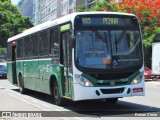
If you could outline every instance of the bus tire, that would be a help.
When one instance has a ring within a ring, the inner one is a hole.
[[[105,99],[107,103],[116,103],[118,100],[118,98],[109,98]]]
[[[24,81],[22,75],[19,75],[19,90],[21,94],[25,94],[26,93],[26,89],[24,87]]]
[[[56,105],[61,106],[65,105],[64,104],[64,100],[60,95],[60,93],[57,81],[55,79],[53,87],[53,94],[54,100]]]

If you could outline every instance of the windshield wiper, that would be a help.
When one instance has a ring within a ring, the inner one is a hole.
[[[117,40],[118,42],[116,34],[115,35],[115,42],[116,52],[117,54]]]
[[[106,43],[106,46],[108,52],[108,46],[106,33],[104,31],[104,36],[99,32],[97,30],[93,30],[96,34],[96,35],[98,38],[100,40],[105,43]]]
[[[103,42],[105,42],[105,38],[101,33],[96,30],[92,30],[96,33],[96,35],[100,41],[101,40]]]

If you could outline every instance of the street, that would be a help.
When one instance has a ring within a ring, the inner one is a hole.
[[[84,101],[74,103],[69,101],[68,105],[61,107],[54,104],[53,99],[51,96],[41,93],[33,91],[29,91],[27,95],[21,95],[19,92],[18,87],[14,86],[7,81],[9,80],[0,79],[0,110],[1,112],[6,111],[34,111],[38,112],[42,111],[44,112],[44,116],[49,120],[53,117],[58,120],[74,120],[74,119],[78,120],[82,120],[86,119],[88,120],[100,118],[101,119],[106,119],[106,117],[112,120],[115,118],[122,119],[127,119],[127,117],[134,117],[134,119],[150,119],[152,116],[152,119],[159,119],[156,117],[157,112],[159,117],[160,117],[160,93],[159,95],[160,89],[160,81],[152,81],[146,82],[145,87],[146,85],[146,95],[141,97],[137,97],[121,98],[119,100],[116,104],[109,104],[104,101]],[[156,113],[156,114],[150,114],[150,117],[142,117],[144,114],[142,113]],[[11,119],[15,120],[19,119],[20,120],[29,120],[26,118],[16,117],[15,119],[15,117]],[[37,116],[36,119],[41,120],[46,119],[46,118],[39,118]],[[46,117],[45,115],[47,111],[51,111],[50,112]],[[30,119],[34,119],[36,118],[30,118]]]

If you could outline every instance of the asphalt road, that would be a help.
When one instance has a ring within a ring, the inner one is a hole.
[[[44,116],[48,116],[48,120],[52,119],[49,116],[56,117],[53,119],[64,120],[81,120],[88,119],[86,120],[99,119],[119,119],[126,119],[130,118],[137,119],[145,119],[143,120],[152,119],[157,119],[159,118],[154,116],[158,115],[160,117],[160,81],[154,81],[146,82],[145,86],[146,86],[146,96],[136,97],[120,98],[118,102],[115,104],[109,104],[104,101],[82,101],[74,103],[70,101],[68,101],[68,105],[61,107],[54,104],[53,98],[49,95],[33,91],[29,91],[27,95],[21,95],[17,87],[12,85],[6,80],[0,79],[0,111],[43,111],[42,114]],[[28,118],[15,117],[11,119],[29,120],[28,119]],[[45,118],[40,118],[36,117],[37,120],[42,119],[47,119]],[[35,119],[35,118],[29,118],[31,119]]]

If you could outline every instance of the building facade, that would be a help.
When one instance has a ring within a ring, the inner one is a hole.
[[[85,3],[84,1],[86,0],[61,0],[61,16],[63,16],[77,11],[77,6]]]
[[[34,21],[34,25],[37,25],[50,20],[53,20],[66,15],[77,11],[77,6],[81,4],[85,4],[84,3],[85,0],[33,0],[33,11]]]
[[[52,20],[57,18],[61,16],[60,15],[59,11],[60,11],[59,7],[58,7],[60,3],[59,0],[33,0],[33,6],[34,4],[33,10],[34,8],[33,12],[34,10],[33,14],[34,12],[34,23],[35,25],[40,24],[49,20]]]
[[[34,19],[33,17],[34,25],[37,25],[50,20],[53,20],[66,15],[77,11],[77,6],[82,4],[86,4],[86,10],[91,7],[94,6],[96,2],[100,2],[103,0],[33,0],[33,13]],[[115,0],[117,2],[122,0]]]
[[[29,0],[24,0],[22,1],[18,4],[18,6],[20,11],[23,16],[28,16],[30,19],[30,21],[34,22],[34,17],[33,13],[34,13],[33,9],[34,5],[33,7],[33,1]]]

